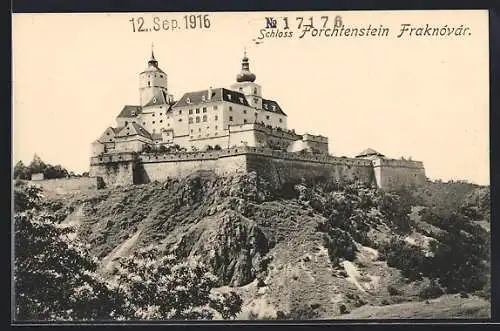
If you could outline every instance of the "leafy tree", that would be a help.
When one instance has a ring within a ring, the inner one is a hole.
[[[214,318],[214,312],[218,312],[223,318],[234,318],[241,310],[242,299],[233,292],[222,294],[212,293],[212,289],[217,286],[217,278],[209,272],[206,266],[196,259],[180,261],[177,257],[170,255],[161,256],[160,252],[156,249],[142,249],[130,257],[123,258],[117,271],[117,281],[120,288],[127,294],[127,309],[132,312],[128,319],[147,319],[151,320],[168,319],[177,319],[181,320],[194,319],[210,319]]]
[[[52,216],[40,210],[40,189],[22,184],[17,184],[14,191],[15,209],[14,221],[15,225],[15,248],[14,275],[16,306],[15,318],[19,320],[74,320],[115,318],[120,315],[119,308],[123,306],[123,298],[120,293],[99,280],[95,275],[96,263],[73,236],[73,229],[66,227],[61,227],[56,224]]]
[[[24,179],[25,180],[29,180],[31,179],[31,175],[29,171],[28,167],[26,167],[22,161],[18,161],[14,167],[14,178]]]

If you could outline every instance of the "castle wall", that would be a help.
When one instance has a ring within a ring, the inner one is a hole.
[[[307,179],[317,179],[322,180],[326,178],[330,178],[336,180],[340,183],[353,182],[358,182],[370,185],[374,183],[373,172],[370,162],[355,162],[358,160],[348,159],[340,159],[332,157],[310,156],[304,156],[299,158],[291,157],[289,153],[273,151],[272,155],[267,155],[249,154],[247,157],[247,171],[255,170],[259,175],[265,177],[274,187],[279,187],[286,183],[292,182],[299,182],[302,178]]]
[[[184,177],[198,170],[213,171],[218,174],[222,175],[241,171],[246,172],[254,170],[259,174],[263,176],[277,188],[287,182],[296,182],[303,178],[329,178],[338,179],[340,183],[348,181],[357,181],[368,184],[374,183],[373,172],[370,160],[340,158],[326,155],[301,155],[261,148],[240,146],[230,149],[201,152],[195,152],[172,154],[163,153],[151,154],[144,154],[139,156],[136,171],[136,179],[138,183],[145,183],[156,180],[163,181],[169,178],[177,178]]]
[[[419,186],[425,183],[426,179],[425,170],[422,162],[418,161],[387,159],[380,158],[372,161],[377,186],[384,189],[397,189],[403,187]]]
[[[62,194],[75,193],[83,191],[94,190],[102,188],[104,183],[102,177],[78,177],[76,178],[61,178],[30,181],[31,184],[41,187],[43,189],[44,193],[60,195]]]
[[[169,178],[180,178],[185,177],[198,170],[205,171],[213,171],[217,174],[222,175],[242,171],[246,171],[246,156],[243,154],[238,154],[233,150],[233,155],[229,156],[225,156],[226,153],[219,151],[199,152],[176,154],[157,154],[143,155],[139,157],[140,163],[136,177],[142,183],[147,183],[153,181],[164,181]]]
[[[91,158],[91,164],[89,172],[89,176],[94,177],[101,177],[106,188],[109,187],[133,185],[137,182],[134,176],[135,174],[135,168],[136,164],[135,157],[132,153],[116,153],[118,154],[100,156]]]

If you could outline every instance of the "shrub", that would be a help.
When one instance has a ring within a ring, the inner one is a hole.
[[[395,287],[391,285],[388,285],[387,289],[389,294],[392,296],[401,295],[402,295],[402,292]]]
[[[431,299],[436,298],[444,294],[443,290],[441,288],[437,283],[433,282],[432,281],[429,285],[420,290],[419,295],[420,299]]]

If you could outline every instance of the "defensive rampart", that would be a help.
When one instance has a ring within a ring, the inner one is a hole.
[[[99,189],[105,186],[102,177],[78,177],[76,178],[60,178],[54,179],[36,180],[30,181],[30,184],[34,184],[42,188],[45,193],[59,195]]]
[[[255,171],[277,187],[288,182],[296,182],[301,179],[330,178],[339,182],[358,182],[370,185],[375,184],[382,188],[394,188],[400,184],[405,185],[417,184],[426,178],[422,162],[381,159],[372,161],[367,159],[337,157],[325,154],[293,153],[258,147],[241,146],[227,149],[198,152],[170,153],[145,153],[137,155],[132,153],[124,153],[91,158],[91,175],[103,177],[106,186],[128,185],[146,183],[153,181],[164,181],[169,178],[178,178],[185,177],[198,170],[212,171],[220,175],[231,173]]]

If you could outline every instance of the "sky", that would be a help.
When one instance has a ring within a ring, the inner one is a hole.
[[[169,92],[178,100],[184,92],[231,85],[240,69],[243,50],[247,48],[251,71],[257,75],[256,83],[263,85],[263,97],[277,101],[288,116],[288,127],[299,133],[321,134],[329,138],[330,154],[352,157],[366,148],[372,148],[392,158],[409,157],[423,162],[429,179],[464,180],[480,184],[489,184],[489,108],[488,11],[367,11],[358,12],[147,13],[85,14],[13,14],[13,162],[29,163],[36,152],[45,162],[61,165],[76,172],[89,171],[90,144],[109,126],[115,126],[115,119],[124,105],[139,104],[138,74],[147,66],[152,44],[160,67],[168,74]],[[328,37],[307,35],[301,39],[296,16],[313,17],[316,27],[322,25],[321,15],[330,17],[326,25],[332,25],[336,16],[340,16],[345,27],[388,27],[390,33],[385,37]],[[469,27],[470,36],[399,36],[402,23],[415,27],[429,25],[435,27]],[[278,29],[283,32],[282,17],[288,17],[294,36],[290,38],[266,37],[257,45],[251,40],[258,38],[266,17],[274,17],[278,22]],[[182,28],[134,33],[131,19],[138,23],[139,17],[144,17],[144,26],[153,27],[154,17],[169,21],[176,20]],[[184,29],[184,15],[208,15],[209,28]]]

